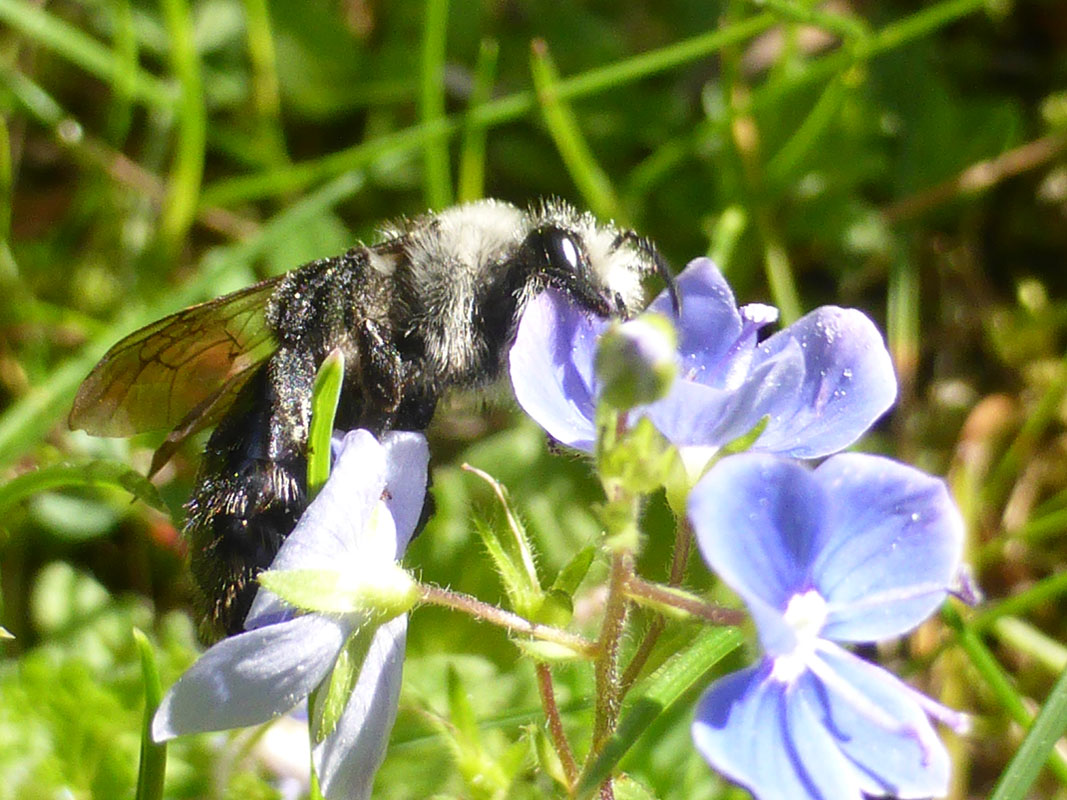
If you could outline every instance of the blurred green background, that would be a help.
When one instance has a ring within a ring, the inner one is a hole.
[[[676,269],[703,253],[716,258],[743,302],[774,302],[787,321],[825,302],[862,307],[886,331],[901,382],[900,403],[861,445],[947,476],[969,524],[969,557],[988,598],[984,607],[925,625],[911,640],[869,653],[945,703],[975,714],[973,736],[949,739],[956,766],[953,798],[988,797],[1066,662],[1067,364],[1067,4],[1050,0],[798,2],[794,0],[619,2],[386,0],[0,0],[0,622],[12,635],[0,664],[0,798],[132,797],[143,691],[131,625],[147,631],[168,685],[197,653],[178,529],[198,461],[196,446],[182,451],[150,486],[141,480],[160,435],[106,441],[68,432],[65,420],[77,385],[108,346],[133,329],[179,308],[372,239],[379,221],[488,195],[520,203],[555,194],[651,236]],[[413,615],[400,717],[378,785],[381,797],[541,797],[556,790],[531,770],[540,715],[532,668],[499,631],[436,609]],[[423,578],[499,602],[502,592],[474,527],[500,518],[487,487],[457,466],[468,460],[507,485],[541,550],[539,567],[548,579],[598,532],[589,506],[598,495],[584,462],[549,451],[539,430],[518,416],[503,389],[484,397],[457,397],[440,411],[432,431],[438,513],[407,558]],[[280,726],[266,734],[199,736],[172,747],[167,797],[276,797],[287,786],[267,751]],[[624,762],[634,797],[741,798],[718,781],[688,744],[689,700],[663,714]],[[558,670],[559,699],[575,732],[589,726],[591,681],[584,667]],[[664,577],[672,523],[658,501],[649,509],[644,573]],[[1067,797],[1067,761],[1055,751],[1033,786],[1000,787],[998,797]],[[577,627],[595,620],[599,563],[578,598]],[[679,624],[656,650],[653,667],[696,630]],[[703,564],[692,565],[690,586],[710,585]]]

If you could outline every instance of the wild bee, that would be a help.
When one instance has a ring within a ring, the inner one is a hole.
[[[383,227],[378,244],[356,246],[343,255],[311,262],[286,274],[179,312],[129,335],[110,349],[81,385],[70,416],[70,427],[101,436],[126,436],[149,430],[172,430],[152,460],[154,473],[189,436],[214,425],[187,512],[185,531],[190,543],[191,567],[206,620],[202,633],[208,639],[239,632],[256,590],[255,576],[269,564],[306,506],[306,451],[313,381],[324,357],[339,347],[346,367],[335,427],[342,429],[366,428],[379,435],[388,429],[425,430],[445,390],[482,387],[501,375],[520,315],[530,298],[551,286],[594,314],[627,316],[641,307],[643,277],[656,272],[669,281],[666,267],[649,240],[602,223],[560,201],[544,201],[524,210],[502,201],[484,200]]]

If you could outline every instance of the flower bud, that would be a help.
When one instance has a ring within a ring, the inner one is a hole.
[[[600,399],[617,409],[625,409],[654,402],[666,395],[677,373],[676,351],[677,338],[673,325],[666,317],[658,314],[645,314],[635,319],[612,325],[601,338],[597,352],[595,365],[597,377],[601,385]]]

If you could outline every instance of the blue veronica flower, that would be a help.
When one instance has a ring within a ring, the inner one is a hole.
[[[153,720],[152,734],[157,743],[183,734],[255,725],[288,712],[327,680],[347,639],[362,626],[375,623],[363,612],[333,614],[297,612],[269,591],[260,589],[246,621],[246,632],[215,643],[167,692]],[[271,570],[329,570],[343,575],[349,586],[373,582],[378,574],[392,569],[403,554],[419,520],[427,485],[428,447],[422,434],[393,432],[385,435],[380,443],[366,430],[355,430],[343,439],[327,484],[307,509],[272,563]],[[368,798],[396,715],[407,626],[406,614],[378,626],[352,694],[334,728],[311,752],[324,797]]]
[[[960,569],[964,523],[942,481],[889,459],[861,454],[838,454],[812,471],[795,462],[763,454],[743,454],[722,459],[691,490],[688,512],[702,553],[710,568],[738,593],[751,611],[765,655],[756,665],[716,681],[700,700],[691,734],[698,749],[713,767],[763,800],[858,800],[864,795],[916,798],[946,795],[949,781],[949,758],[929,719],[964,728],[966,719],[913,690],[886,671],[853,655],[837,642],[872,642],[907,633],[942,604]]]
[[[649,417],[668,440],[680,447],[714,450],[754,429],[765,417],[768,423],[751,450],[807,458],[826,456],[853,443],[894,403],[897,387],[891,360],[876,326],[860,311],[825,305],[760,343],[756,340],[760,328],[777,319],[777,310],[759,303],[738,308],[728,284],[710,259],[702,258],[692,261],[675,281],[681,302],[680,316],[674,313],[669,295],[663,291],[648,308],[676,321],[679,374],[666,398],[636,411]],[[560,293],[548,290],[533,300],[525,311],[510,356],[510,374],[518,402],[555,439],[578,450],[592,451],[595,437],[594,413],[600,390],[594,368],[597,339],[609,323],[572,306]]]

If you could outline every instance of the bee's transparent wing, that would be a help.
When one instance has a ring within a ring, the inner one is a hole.
[[[69,420],[71,429],[82,429],[97,436],[127,436],[144,431],[174,429],[172,436],[184,437],[219,420],[257,366],[276,350],[276,344],[265,323],[265,307],[279,280],[274,278],[222,297],[183,310],[132,333],[111,348],[83,382],[75,398]]]

